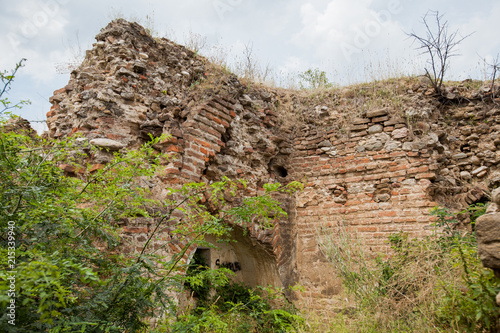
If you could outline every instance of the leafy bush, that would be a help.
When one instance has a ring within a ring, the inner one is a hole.
[[[296,310],[282,295],[281,289],[267,288],[260,287],[252,288],[241,282],[230,282],[226,280],[218,283],[212,278],[206,276],[206,272],[211,271],[205,265],[203,257],[195,255],[187,271],[187,282],[184,286],[191,291],[196,300],[196,308],[190,309],[175,322],[171,328],[171,332],[294,332],[300,327],[304,320],[298,315]],[[222,271],[225,276],[234,274],[225,268],[220,268],[214,271]]]
[[[185,287],[192,291],[194,297],[196,297],[199,303],[208,301],[211,287],[212,287],[211,282],[208,277],[206,277],[204,273],[210,269],[210,268],[206,266],[205,258],[202,257],[200,253],[196,252],[193,256],[191,263],[190,263],[186,272],[186,276]]]
[[[207,301],[199,303],[196,309],[183,315],[179,319],[172,327],[172,332],[295,332],[300,328],[304,321],[293,307],[284,299],[280,290],[260,287],[253,289],[242,283],[235,282],[215,288],[215,294]],[[272,305],[277,300],[284,305]]]
[[[0,203],[3,213],[0,217],[1,236],[2,268],[0,275],[1,303],[3,307],[10,300],[4,292],[7,288],[7,226],[13,222],[16,242],[16,302],[18,309],[16,316],[16,326],[7,325],[5,315],[1,319],[7,331],[57,331],[91,327],[98,331],[106,329],[113,331],[125,327],[137,330],[145,326],[143,318],[156,314],[157,300],[165,301],[166,296],[156,280],[144,274],[153,265],[145,256],[127,257],[117,254],[121,241],[116,221],[127,216],[151,216],[147,211],[146,206],[155,202],[148,198],[148,189],[134,185],[131,179],[141,176],[151,176],[155,170],[154,164],[147,163],[156,159],[152,153],[152,145],[147,145],[137,151],[118,156],[109,167],[88,176],[84,179],[65,177],[58,165],[65,163],[74,163],[80,156],[73,154],[80,149],[74,140],[49,141],[27,133],[0,130]]]
[[[500,290],[500,279],[496,278],[492,270],[482,266],[477,251],[477,244],[474,234],[462,235],[453,227],[458,223],[454,216],[443,209],[438,208],[432,211],[438,218],[436,224],[441,227],[445,232],[438,240],[444,252],[450,253],[455,262],[454,268],[459,268],[461,272],[461,279],[454,285],[442,280],[440,286],[446,292],[436,313],[441,321],[453,328],[462,328],[469,332],[484,331],[496,332],[499,328],[500,308],[496,303],[495,298]],[[480,204],[471,206],[461,213],[469,212],[471,216],[471,223],[475,223],[476,218],[485,213],[486,208],[484,204]]]

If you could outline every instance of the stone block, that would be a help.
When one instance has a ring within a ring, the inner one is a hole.
[[[500,212],[482,215],[478,218],[475,225],[480,259],[485,267],[500,270]]]
[[[387,108],[382,108],[380,109],[375,109],[367,111],[366,116],[368,118],[372,118],[384,116],[388,114],[389,113],[389,109]],[[388,119],[384,120],[387,121]]]
[[[90,144],[91,144],[97,147],[102,148],[108,149],[112,151],[116,151],[121,149],[125,147],[123,143],[113,140],[105,138],[99,138],[91,140],[90,139]]]

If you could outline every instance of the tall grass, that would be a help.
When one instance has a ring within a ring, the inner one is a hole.
[[[500,308],[495,302],[495,296],[500,290],[500,279],[496,278],[491,270],[483,267],[478,257],[476,240],[473,234],[457,232],[457,220],[443,209],[435,209],[434,213],[437,217],[437,231],[431,236],[421,239],[409,239],[407,234],[400,232],[388,237],[392,255],[388,258],[371,258],[364,253],[362,244],[348,232],[345,226],[340,226],[337,230],[317,229],[320,248],[343,280],[343,284],[348,294],[355,300],[356,308],[354,314],[340,316],[335,324],[347,332],[353,331],[394,332],[498,332]]]

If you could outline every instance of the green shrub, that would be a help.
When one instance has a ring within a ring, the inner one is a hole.
[[[253,289],[242,283],[233,282],[228,284],[216,287],[214,295],[207,300],[198,303],[198,307],[179,317],[177,321],[172,325],[172,332],[295,332],[300,328],[304,321],[302,317],[298,315],[296,310],[284,299],[280,290],[258,287]],[[276,300],[285,305],[277,306],[271,304]],[[210,288],[209,284],[204,288]]]
[[[500,290],[500,279],[496,278],[492,270],[483,267],[477,252],[477,245],[474,233],[462,235],[456,227],[458,223],[453,214],[439,208],[432,211],[438,218],[436,224],[444,229],[445,233],[439,237],[438,241],[441,245],[444,253],[449,253],[455,264],[453,268],[458,268],[461,273],[461,279],[455,284],[451,284],[444,280],[439,284],[445,294],[437,310],[437,316],[440,322],[453,328],[459,328],[469,332],[484,331],[496,332],[498,329],[500,308],[496,303],[495,298]],[[485,204],[476,204],[459,213],[469,213],[471,217],[471,223],[474,224],[477,218],[485,213],[486,208]]]

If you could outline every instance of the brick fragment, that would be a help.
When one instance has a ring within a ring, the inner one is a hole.
[[[60,88],[62,89],[55,90],[53,93],[54,96],[59,94],[66,93],[66,88]]]
[[[123,232],[126,233],[147,233],[148,231],[147,227],[131,227],[125,226],[127,227],[123,227]]]
[[[94,164],[90,167],[89,172],[92,173],[96,171],[104,168],[106,166],[103,164]]]
[[[70,173],[75,173],[76,169],[76,167],[68,164],[62,164],[58,166],[60,167],[59,168],[64,171]]]

